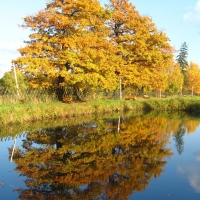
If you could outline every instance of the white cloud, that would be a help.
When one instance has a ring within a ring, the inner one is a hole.
[[[177,171],[182,174],[184,174],[187,178],[190,184],[195,190],[198,193],[200,193],[200,172],[198,168],[198,165],[193,163],[188,166],[178,166],[178,167]]]
[[[184,174],[186,173],[185,169],[181,166],[179,165],[178,164],[177,170],[179,173]]]
[[[194,188],[197,193],[200,193],[200,175],[195,171],[193,172],[192,172],[188,175],[188,179],[190,183],[190,185]]]
[[[200,22],[200,0],[198,0],[198,1],[194,7],[193,7],[192,11],[188,11],[190,12],[184,14],[183,17],[185,20],[195,21]]]
[[[191,12],[189,12],[185,14],[184,15],[183,17],[185,20],[190,19],[193,17],[193,13]]]
[[[200,162],[200,155],[197,155],[196,157],[196,161],[199,162]]]
[[[12,52],[16,52],[18,48],[19,49],[21,47],[25,46],[24,45],[23,43],[14,42],[10,42],[0,41],[0,51],[4,51],[3,52],[7,51]]]
[[[200,0],[199,0],[195,6],[194,10],[198,13],[200,13]]]
[[[2,78],[4,74],[4,72],[0,70],[0,78]]]
[[[25,45],[22,43],[16,42],[12,42],[0,41],[0,79],[3,76],[6,71],[10,71],[11,69],[11,64],[12,66],[11,60],[19,56],[20,55],[18,51],[16,50],[22,47]]]
[[[197,193],[200,193],[200,168],[199,164],[200,158],[200,153],[198,153],[197,155],[196,153],[196,157],[195,160],[186,165],[178,165],[177,169],[178,173],[180,173],[187,177],[188,181],[190,184],[194,189]]]
[[[7,61],[0,61],[0,78],[3,76],[6,71],[10,71],[11,69],[11,62]]]
[[[4,66],[7,67],[11,66],[11,62],[7,61],[0,61],[0,67]]]

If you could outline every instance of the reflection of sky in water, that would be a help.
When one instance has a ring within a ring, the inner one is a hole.
[[[162,200],[169,199],[178,200],[176,199],[185,200],[200,200],[200,128],[197,128],[195,132],[189,135],[186,133],[183,138],[184,142],[184,150],[181,155],[178,154],[175,146],[175,142],[172,137],[169,146],[174,154],[171,158],[167,159],[167,164],[165,167],[163,172],[160,177],[151,179],[149,185],[141,192],[133,192],[132,196],[129,197],[130,200],[134,199],[141,200],[145,199],[150,200]],[[5,199],[10,200],[18,198],[19,193],[14,190],[20,188],[26,189],[24,182],[25,179],[14,171],[15,166],[13,162],[9,162],[8,157],[8,147],[12,147],[14,140],[0,142],[0,180],[0,199],[4,200]],[[18,138],[16,143],[16,147],[20,146],[21,149],[21,140],[25,138]],[[84,185],[79,188],[83,190],[88,186]]]
[[[178,172],[184,175],[188,180],[190,184],[195,190],[198,193],[200,193],[200,145],[198,150],[196,148],[200,143],[200,130],[199,128],[196,132],[196,134],[192,135],[189,137],[187,137],[186,145],[184,146],[188,147],[187,152],[188,150],[191,154],[189,158],[187,158],[188,160],[189,161],[185,163],[187,164],[179,164],[177,168]],[[193,139],[194,140],[190,141],[192,137]]]
[[[5,141],[5,139],[2,143],[0,140],[0,149],[1,147],[0,156],[0,199],[3,200],[8,199],[6,200],[11,200],[18,199],[16,198],[20,195],[14,190],[21,188],[25,188],[25,185],[23,181],[24,179],[23,177],[19,176],[19,174],[12,170],[15,168],[15,164],[13,162],[9,162],[8,151],[8,147],[10,148],[14,144],[14,140],[11,139],[8,141],[9,140]],[[17,146],[21,145],[21,139],[17,139],[16,147]]]
[[[180,166],[179,164],[178,168],[178,172],[182,174],[187,177],[188,180],[190,184],[195,190],[198,193],[200,193],[200,165],[199,163],[194,163],[196,162],[192,163],[191,163],[187,166]]]
[[[189,136],[186,132],[183,138],[184,142],[184,149],[181,155],[178,154],[175,145],[174,139],[171,138],[169,146],[172,150],[173,156],[169,159],[167,164],[164,169],[164,171],[159,178],[153,178],[150,183],[145,189],[144,191],[140,192],[134,192],[132,196],[129,198],[130,200],[134,199],[141,200],[145,199],[152,200],[166,200],[170,199],[177,200],[200,200],[200,127],[198,127],[194,133],[190,133]]]

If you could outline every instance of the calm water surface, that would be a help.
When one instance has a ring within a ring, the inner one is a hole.
[[[184,114],[176,115],[161,116],[153,114],[148,114],[144,115],[130,116],[123,115],[113,118],[105,117],[71,123],[67,123],[60,125],[46,125],[30,130],[25,129],[20,132],[16,132],[16,137],[2,136],[0,143],[0,199],[6,199],[10,200],[19,199],[63,199],[75,199],[92,200],[96,199],[109,200],[142,199],[155,200],[159,199],[163,200],[167,199],[196,200],[200,198],[200,118],[190,117]]]

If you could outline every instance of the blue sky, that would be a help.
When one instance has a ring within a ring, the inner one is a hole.
[[[200,66],[200,0],[133,0],[129,0],[134,5],[141,15],[147,15],[152,18],[158,29],[164,31],[171,40],[171,45],[175,47],[178,51],[182,43],[185,42],[188,44],[188,62],[192,61],[196,63]],[[17,0],[19,1],[7,0],[6,1],[0,0],[0,25],[1,29],[0,34],[0,78],[4,72],[11,69],[11,60],[16,58],[21,55],[16,50],[23,45],[23,41],[28,39],[28,35],[30,34],[30,30],[20,28],[18,25],[23,23],[23,17],[37,13],[39,10],[44,8],[47,0]],[[101,0],[102,3],[106,3],[106,0]]]

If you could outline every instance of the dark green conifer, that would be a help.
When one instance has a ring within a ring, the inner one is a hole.
[[[177,55],[176,60],[180,65],[180,66],[183,71],[187,69],[189,65],[188,64],[187,60],[188,52],[188,47],[185,41],[181,46],[180,51],[179,49],[179,54]]]

